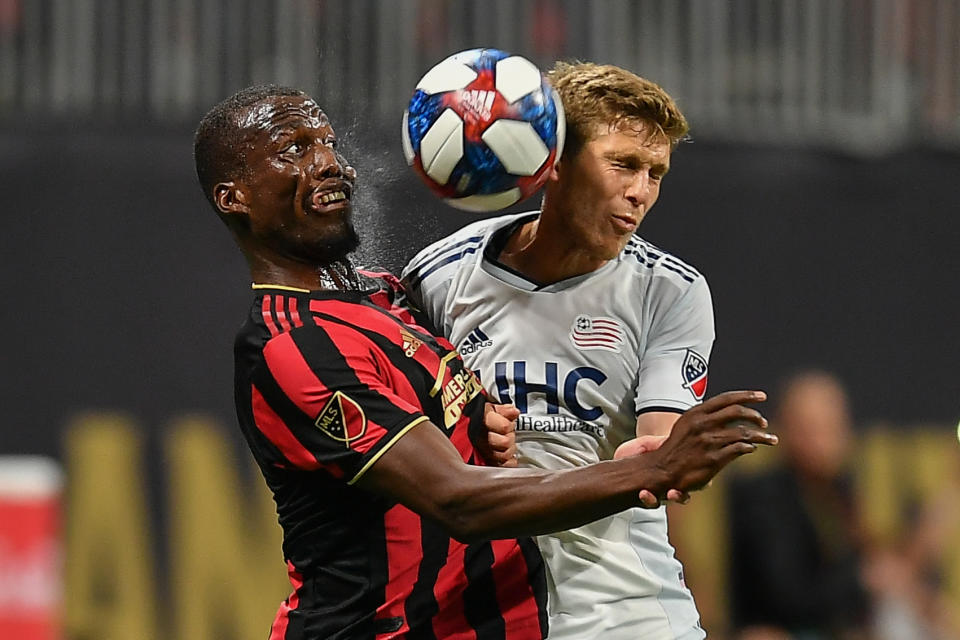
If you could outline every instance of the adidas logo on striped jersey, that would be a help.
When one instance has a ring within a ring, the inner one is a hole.
[[[477,352],[487,347],[492,346],[493,342],[478,326],[468,334],[458,347],[458,351],[463,355],[469,355]]]

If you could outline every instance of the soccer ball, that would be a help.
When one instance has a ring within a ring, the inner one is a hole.
[[[450,56],[429,70],[419,82],[403,116],[402,141],[406,160],[433,191],[454,207],[471,211],[493,211],[505,208],[535,193],[545,182],[552,167],[562,152],[566,124],[560,99],[536,66],[525,58],[494,49],[473,49]]]

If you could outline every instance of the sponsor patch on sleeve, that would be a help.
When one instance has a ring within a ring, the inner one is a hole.
[[[687,349],[682,368],[682,375],[684,382],[683,386],[691,392],[697,401],[701,401],[705,394],[707,386],[708,370],[707,360],[693,350]]]

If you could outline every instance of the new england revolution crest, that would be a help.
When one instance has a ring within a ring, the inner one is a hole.
[[[579,314],[570,329],[569,336],[575,347],[579,350],[604,350],[619,353],[624,343],[624,333],[619,321],[613,318],[605,317],[593,317],[583,314]]]

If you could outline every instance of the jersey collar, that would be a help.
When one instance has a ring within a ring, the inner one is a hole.
[[[501,262],[499,257],[512,235],[521,227],[539,216],[540,212],[533,212],[526,215],[521,215],[502,227],[493,231],[484,249],[481,264],[481,268],[492,276],[516,288],[532,292],[557,292],[572,288],[613,268],[620,256],[608,261],[599,269],[550,284],[544,284],[534,281],[515,269]]]

